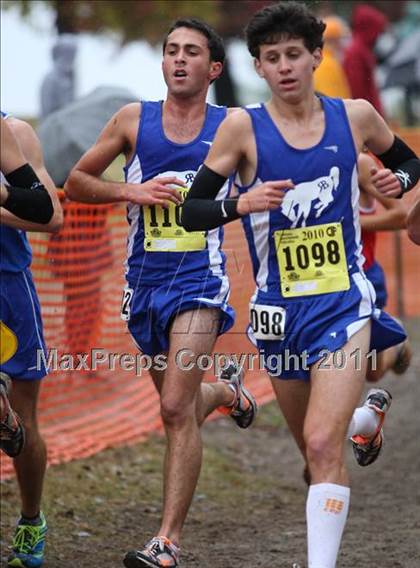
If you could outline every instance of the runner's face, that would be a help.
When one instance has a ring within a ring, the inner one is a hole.
[[[163,75],[170,94],[186,97],[193,96],[204,90],[208,89],[209,83],[219,75],[222,69],[222,64],[210,61],[210,55],[207,38],[202,34],[195,30],[187,28],[177,28],[168,37],[162,64]]]
[[[260,46],[260,58],[255,60],[256,69],[259,75],[266,80],[273,94],[286,102],[295,103],[303,99],[312,88],[313,82],[313,72],[319,65],[322,58],[321,51],[318,47],[313,53],[310,53],[304,44],[303,39],[280,38],[278,42],[274,44],[265,44]]]

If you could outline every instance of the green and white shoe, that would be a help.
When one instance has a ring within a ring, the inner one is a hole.
[[[13,541],[13,550],[8,559],[8,567],[27,568],[38,568],[42,566],[44,559],[44,555],[45,539],[47,531],[47,525],[44,514],[40,512],[39,524],[25,524],[24,520],[20,519],[17,524]]]

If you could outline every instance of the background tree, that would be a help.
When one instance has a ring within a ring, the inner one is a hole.
[[[17,0],[5,0],[2,4],[3,8],[18,7],[23,17],[27,18],[38,4],[47,5],[55,14],[55,24],[58,34],[87,32],[92,33],[114,33],[118,38],[122,46],[134,41],[145,40],[152,45],[158,45],[171,22],[178,17],[197,17],[206,21],[220,33],[227,43],[233,38],[242,37],[244,27],[252,14],[263,6],[273,3],[274,0],[99,0]],[[238,106],[238,100],[228,60],[222,76],[215,84],[216,103],[231,106]],[[349,16],[352,6],[358,2],[350,0],[306,0],[310,6],[324,16],[330,13],[337,13],[343,16]],[[374,0],[369,2],[387,13],[391,20],[398,19],[406,1],[392,2],[381,0]]]

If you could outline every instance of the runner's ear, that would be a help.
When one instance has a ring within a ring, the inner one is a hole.
[[[318,68],[321,63],[323,58],[323,54],[321,48],[320,49],[319,47],[315,49],[312,54],[313,60],[313,69],[314,71]]]
[[[264,78],[264,73],[262,69],[261,68],[261,64],[259,59],[255,58],[254,59],[254,66],[257,73],[261,78]]]
[[[221,74],[223,69],[223,65],[221,62],[211,61],[210,63],[209,78],[211,82],[219,78]]]

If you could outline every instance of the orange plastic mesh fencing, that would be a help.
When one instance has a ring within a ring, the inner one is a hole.
[[[91,455],[107,447],[138,442],[150,433],[162,430],[157,396],[147,371],[139,369],[137,377],[131,361],[127,363],[127,370],[122,370],[122,354],[136,355],[137,351],[120,315],[127,233],[126,209],[123,205],[95,205],[79,204],[66,201],[63,205],[65,220],[63,229],[57,235],[35,234],[30,236],[33,253],[32,269],[42,309],[45,339],[49,352],[47,358],[50,368],[58,364],[60,369],[51,372],[44,380],[39,403],[39,418],[42,431],[47,443],[49,465]],[[251,295],[253,284],[240,226],[234,228],[227,240],[233,283],[238,288],[233,295],[241,300],[237,305],[240,315],[235,331],[216,346],[219,352],[248,353],[252,348],[243,333],[247,317],[246,300]],[[272,397],[267,378],[258,379],[255,371],[252,375],[253,389],[261,404]],[[1,474],[4,479],[13,473],[11,461],[2,454]],[[97,369],[92,371],[94,349],[98,349]],[[84,363],[78,355],[84,353],[89,353]],[[70,370],[79,364],[80,370]]]
[[[52,372],[44,379],[39,404],[40,425],[48,446],[48,462],[54,464],[89,456],[107,447],[138,442],[152,432],[162,431],[158,398],[148,373],[140,370],[138,377],[129,360],[125,362],[127,370],[123,370],[122,354],[136,355],[137,351],[119,314],[124,278],[123,264],[126,254],[127,225],[125,207],[121,205],[92,205],[64,202],[65,224],[59,235],[33,234],[31,240],[34,254],[32,268],[42,308],[45,338],[48,347],[50,367],[60,362],[60,369]],[[234,329],[219,339],[216,347],[217,353],[255,354],[254,350],[244,333],[248,319],[248,302],[254,288],[247,247],[239,222],[226,227],[224,248],[228,258],[227,264],[232,288],[231,302],[238,314]],[[418,269],[419,251],[402,232],[401,241],[403,260],[403,292],[407,316],[420,315],[420,297],[415,290]],[[396,282],[394,270],[393,234],[383,233],[378,238],[378,260],[385,266],[390,290],[390,312],[395,313]],[[247,373],[247,383],[261,405],[273,398],[269,381],[255,358],[254,369]],[[11,461],[2,454],[1,475],[4,479],[13,473]],[[92,349],[99,349],[96,370],[85,370],[92,367]],[[414,134],[403,133],[414,148],[418,140]],[[78,358],[79,353],[90,353],[86,360]],[[79,370],[69,370],[79,364]]]

